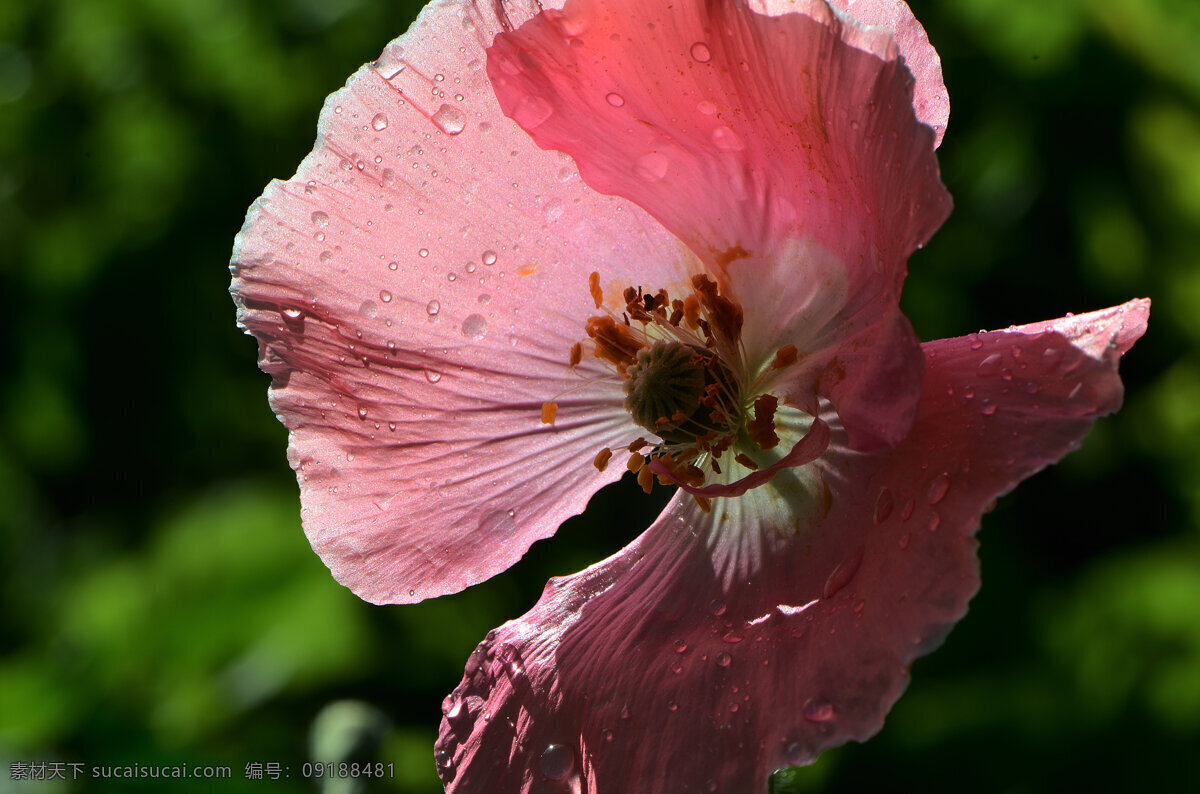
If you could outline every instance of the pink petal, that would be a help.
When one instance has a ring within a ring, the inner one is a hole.
[[[588,287],[588,273],[598,270],[614,298],[630,282],[684,290],[697,264],[659,224],[624,200],[600,196],[582,183],[570,158],[538,149],[500,110],[483,72],[484,50],[499,29],[522,22],[485,4],[443,2],[427,9],[411,30],[328,99],[320,119],[317,146],[290,182],[273,182],[251,209],[233,252],[233,291],[243,326],[260,340],[261,366],[273,375],[272,406],[291,433],[289,457],[301,484],[304,526],[312,544],[338,579],[371,602],[407,602],[462,589],[513,564],[534,540],[551,535],[565,518],[582,511],[591,493],[620,474],[620,465],[600,474],[591,463],[599,448],[635,437],[615,380],[588,383],[606,372],[589,358],[573,373],[566,364],[588,316],[596,313]],[[554,426],[540,423],[542,402],[560,405]]]
[[[687,243],[722,282],[722,289],[748,310],[770,317],[776,306],[820,305],[826,326],[804,330],[831,347],[853,337],[871,341],[827,353],[821,360],[844,371],[872,369],[863,356],[910,362],[917,360],[916,339],[893,320],[909,254],[928,239],[950,211],[950,201],[939,179],[932,131],[913,114],[913,80],[886,29],[862,27],[818,2],[770,5],[773,13],[792,8],[800,12],[765,17],[740,2],[659,4],[635,0],[572,0],[561,12],[548,11],[498,38],[489,52],[488,71],[503,109],[544,148],[565,151],[575,159],[585,180],[598,191],[630,198]],[[909,428],[919,385],[915,371],[888,406],[876,405],[857,392],[867,384],[845,380],[837,406],[858,445],[892,443]],[[748,323],[743,340],[749,356],[765,358],[793,340],[777,322]],[[838,380],[835,373],[810,373],[810,383],[797,385],[797,393],[811,392],[812,381]]]
[[[940,145],[947,125],[949,113],[949,96],[942,79],[940,58],[930,43],[927,34],[906,4],[900,0],[829,0],[832,4],[866,25],[881,27],[891,32],[910,72],[915,80],[913,104],[917,118],[936,132],[935,145]]]
[[[491,633],[470,658],[462,684],[446,699],[438,751],[439,767],[450,794],[545,791],[552,780],[575,792],[674,791],[765,791],[766,776],[777,767],[809,761],[825,748],[873,735],[907,683],[908,664],[940,643],[979,585],[973,534],[989,500],[1075,447],[1097,417],[1120,406],[1117,356],[1143,332],[1149,303],[1137,300],[1119,308],[1071,319],[927,344],[924,395],[912,435],[897,447],[866,454],[846,452],[821,462],[833,501],[825,521],[793,529],[767,508],[759,518],[733,523],[703,516],[678,497],[653,527],[623,551],[581,574],[551,582],[533,611]],[[756,572],[727,583],[713,567],[718,547],[748,543],[753,535],[766,551]],[[755,502],[746,500],[742,516],[753,517]]]

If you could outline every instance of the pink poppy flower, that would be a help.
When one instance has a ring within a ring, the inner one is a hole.
[[[661,518],[625,550],[577,575],[552,580],[530,613],[493,631],[470,657],[462,683],[446,700],[436,759],[449,792],[763,791],[771,769],[812,760],[823,748],[874,734],[906,683],[909,663],[939,643],[979,585],[973,533],[992,499],[1077,446],[1095,419],[1120,407],[1119,358],[1145,330],[1148,301],[1044,323],[920,344],[897,305],[909,255],[932,235],[951,209],[934,154],[949,112],[937,54],[900,0],[553,0],[444,0],[427,7],[410,31],[327,100],[315,149],[290,182],[274,182],[251,209],[232,258],[240,323],[258,339],[274,410],[290,430],[289,459],[300,479],[305,532],[336,578],[368,601],[403,603],[458,591],[503,570],[585,505],[594,491],[632,469],[643,487],[680,486]]]

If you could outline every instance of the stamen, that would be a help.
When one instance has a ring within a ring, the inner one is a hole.
[[[642,349],[643,344],[628,326],[619,325],[610,316],[590,317],[586,325],[586,332],[595,342],[596,348],[595,352],[596,356],[613,364],[621,374],[625,374],[627,368],[635,363],[638,351]]]
[[[553,425],[556,418],[558,407],[557,403],[551,402],[546,402],[542,404],[541,419],[543,424]]]
[[[777,351],[770,366],[773,369],[783,369],[795,363],[798,359],[798,351],[794,345],[787,345]]]
[[[638,453],[632,453],[627,463],[627,467],[630,472],[639,473],[645,464],[645,457]]]
[[[774,415],[778,405],[778,400],[774,395],[764,394],[756,399],[754,405],[754,417],[747,425],[748,435],[764,450],[773,449],[779,442],[779,438],[775,431]]]
[[[594,271],[589,275],[589,286],[591,294],[595,304],[595,309],[600,309],[603,302],[603,294],[599,282],[599,276],[598,272]]]
[[[637,480],[638,484],[646,494],[651,494],[654,480],[654,474],[649,467],[642,467],[637,474]]]
[[[582,344],[577,342],[572,347],[570,353],[569,366],[572,368],[576,367],[582,361]]]
[[[598,452],[593,461],[593,465],[601,472],[604,472],[613,454],[610,448],[605,447]]]
[[[753,471],[759,468],[758,464],[751,459],[745,453],[740,453],[734,456],[736,461],[745,467]]]

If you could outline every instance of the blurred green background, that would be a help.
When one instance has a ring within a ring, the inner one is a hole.
[[[662,504],[631,488],[605,491],[552,541],[539,543],[514,571],[463,594],[412,607],[372,608],[333,582],[299,530],[297,488],[284,456],[285,432],[268,411],[253,341],[236,331],[225,263],[246,208],[271,177],[289,176],[312,145],[321,99],[406,27],[418,4],[377,0],[8,0],[0,4],[0,652],[0,791],[315,791],[298,773],[308,759],[372,758],[395,765],[369,792],[440,792],[431,755],[442,698],[459,681],[466,656],[488,629],[527,610],[549,575],[572,572],[617,549],[648,523]],[[1200,791],[1200,264],[1200,4],[1192,0],[967,0],[913,5],[943,57],[953,110],[940,162],[958,208],[928,248],[913,258],[905,305],[923,339],[1037,320],[1151,295],[1156,303],[1150,332],[1122,365],[1129,394],[1123,413],[1099,423],[1082,450],[1004,499],[981,530],[984,589],[943,648],[915,666],[913,684],[876,740],[831,751],[791,782],[795,792]],[[32,761],[229,765],[231,782],[11,782],[9,764]],[[247,762],[289,766],[290,780],[245,780]]]

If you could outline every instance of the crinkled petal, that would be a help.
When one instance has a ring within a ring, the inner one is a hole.
[[[463,1],[431,4],[409,31],[326,101],[315,148],[291,181],[272,183],[251,209],[235,247],[232,268],[240,323],[260,341],[261,366],[273,375],[272,406],[291,433],[289,457],[301,484],[304,527],[314,547],[339,580],[371,602],[407,602],[459,590],[513,564],[534,540],[550,535],[621,469],[600,473],[590,463],[600,447],[635,437],[617,386],[590,357],[573,372],[567,367],[572,345],[584,338],[584,319],[595,312],[587,275],[598,270],[616,302],[621,286],[644,279],[681,292],[699,266],[692,255],[654,220],[625,200],[598,195],[581,181],[570,157],[538,149],[521,129],[501,113],[484,71],[485,48],[499,30],[517,25],[536,9],[513,3],[495,7]],[[543,401],[559,404],[556,423],[541,424]]]
[[[830,0],[833,5],[866,25],[880,27],[891,32],[915,81],[913,104],[917,119],[936,131],[935,145],[940,145],[948,122],[949,112],[949,96],[943,81],[940,58],[930,43],[926,33],[906,3],[901,0]],[[789,0],[769,0],[768,5]]]
[[[495,41],[486,66],[503,109],[527,130],[540,146],[570,153],[587,183],[602,192],[630,198],[685,241],[719,278],[726,293],[745,307],[812,305],[815,293],[825,325],[812,329],[813,313],[795,319],[809,325],[795,329],[770,321],[748,323],[743,340],[750,361],[765,359],[795,334],[808,334],[833,345],[852,337],[872,336],[871,350],[897,361],[917,360],[915,336],[891,333],[908,256],[942,223],[951,208],[934,156],[934,133],[913,114],[913,80],[888,30],[863,26],[820,2],[771,3],[771,16],[754,12],[743,2],[654,4],[633,0],[571,0],[559,11],[549,10]],[[903,406],[879,416],[864,413],[871,403],[856,394],[842,395],[856,405],[843,416],[857,444],[891,443],[909,429],[896,421],[913,415],[920,373],[913,373],[906,392],[893,395]],[[833,354],[848,370],[858,365],[856,349]]]
[[[551,791],[555,782],[574,792],[675,791],[764,792],[768,774],[777,767],[810,761],[824,748],[873,735],[906,685],[910,662],[939,644],[979,585],[973,533],[988,502],[1075,447],[1097,416],[1116,410],[1122,397],[1116,359],[1144,330],[1148,303],[1141,301],[1084,317],[927,344],[923,399],[911,436],[898,446],[866,454],[846,450],[820,462],[832,501],[823,521],[803,527],[790,525],[787,507],[752,500],[774,483],[728,503],[745,505],[737,523],[701,513],[678,496],[650,530],[623,551],[577,576],[552,581],[531,613],[498,629],[472,654],[462,683],[446,701],[438,750],[439,768],[451,794]],[[713,566],[721,546],[747,543],[746,534],[758,534],[766,553],[757,569],[729,582]]]

